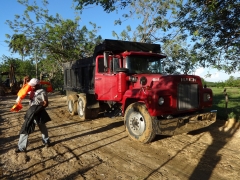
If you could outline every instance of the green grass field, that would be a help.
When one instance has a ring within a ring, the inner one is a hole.
[[[216,109],[217,111],[217,119],[223,120],[227,120],[228,116],[231,112],[234,112],[236,115],[236,119],[239,120],[240,120],[240,89],[236,87],[232,88],[233,87],[226,87],[226,90],[228,98],[227,108],[225,108],[226,106],[225,100],[225,96],[223,92],[224,90],[224,88],[219,88],[213,87],[212,90],[214,95],[213,100],[213,107],[212,105],[211,109]]]

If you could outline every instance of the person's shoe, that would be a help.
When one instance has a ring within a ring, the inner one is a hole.
[[[49,147],[51,144],[50,145],[50,141],[49,138],[45,144],[44,140],[42,140],[43,144],[45,147]]]
[[[22,151],[17,147],[15,150],[16,153],[26,152],[26,149],[23,149]]]

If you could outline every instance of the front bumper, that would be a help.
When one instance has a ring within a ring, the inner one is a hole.
[[[170,135],[170,136],[184,133],[199,129],[206,127],[212,124],[216,121],[217,111],[218,110],[213,110],[213,111],[205,113],[201,113],[187,116],[180,117],[169,119],[159,120],[155,120],[156,126],[157,124],[156,132],[157,134],[162,135]]]

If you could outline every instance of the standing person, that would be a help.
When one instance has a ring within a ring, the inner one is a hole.
[[[41,89],[41,85],[39,84],[39,80],[35,78],[32,78],[28,83],[29,86],[31,86],[32,90],[30,94],[30,107],[27,111],[24,117],[24,122],[20,131],[20,136],[17,149],[14,151],[17,153],[26,151],[28,139],[29,134],[30,134],[34,131],[35,127],[36,123],[37,124],[42,134],[42,141],[45,146],[46,147],[50,146],[50,142],[48,134],[48,131],[46,126],[45,123],[51,120],[51,119],[45,109],[48,105],[48,98],[46,93],[44,89]]]

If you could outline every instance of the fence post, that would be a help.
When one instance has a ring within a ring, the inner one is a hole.
[[[225,96],[225,110],[227,114],[227,110],[228,100],[228,96],[226,91],[226,87],[223,92],[223,93]]]

